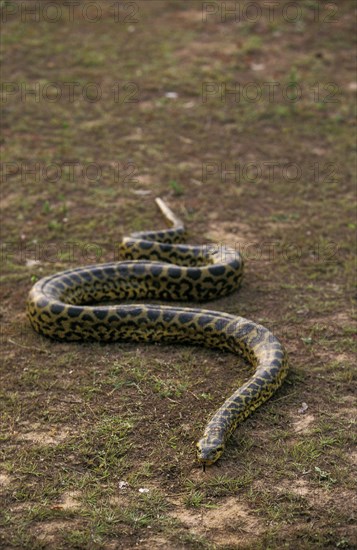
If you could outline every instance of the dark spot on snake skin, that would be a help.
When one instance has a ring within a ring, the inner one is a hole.
[[[69,306],[67,310],[68,316],[72,318],[74,317],[78,317],[81,313],[83,308],[74,306]]]
[[[129,271],[128,266],[120,264],[118,264],[119,270],[119,274],[123,277],[128,276],[130,274]]]
[[[264,380],[259,377],[259,379],[257,379],[258,384],[259,384],[260,391],[263,392],[266,390],[266,380]]]
[[[251,338],[249,342],[250,347],[255,347],[255,345],[260,343],[262,338],[262,336],[260,332],[256,330],[256,335]]]
[[[160,314],[161,313],[157,310],[151,309],[150,308],[147,310],[147,314],[148,318],[152,321],[156,321],[159,318]]]
[[[52,287],[54,289],[59,290],[63,290],[67,287],[60,281],[55,281],[49,286]]]
[[[110,266],[110,267],[108,266],[103,269],[104,272],[107,277],[114,277],[115,273],[115,271],[114,267]]]
[[[132,317],[136,317],[142,313],[142,309],[140,307],[134,308],[136,307],[133,307],[127,311],[126,315],[128,315]]]
[[[240,407],[244,404],[243,399],[239,396],[232,398],[232,401],[235,407]]]
[[[206,325],[212,321],[211,317],[210,317],[206,315],[201,315],[197,320],[198,325],[200,325],[202,327]]]
[[[108,320],[108,323],[114,323],[118,321],[118,316],[114,314],[112,315],[110,315],[107,320]]]
[[[178,267],[171,267],[168,269],[168,273],[169,277],[176,279],[179,279],[181,276],[182,272],[180,268]]]
[[[145,265],[139,264],[134,264],[133,269],[133,273],[136,275],[141,275],[145,273],[146,269]]]
[[[78,283],[81,283],[81,278],[76,274],[72,273],[71,276],[72,280],[73,280]]]
[[[249,389],[253,390],[254,391],[261,388],[263,384],[266,384],[262,381],[257,378],[255,379],[249,383]]]
[[[192,321],[192,314],[188,313],[181,313],[178,318],[180,323],[184,323],[182,324],[188,323]]]
[[[256,328],[254,324],[246,322],[243,326],[239,326],[238,328],[239,332],[239,338],[246,336],[248,336],[251,332],[255,330],[255,328]]]
[[[63,276],[62,280],[65,284],[66,285],[70,287],[73,287],[74,285],[74,283],[71,277],[66,277],[68,276],[64,277]]]
[[[150,270],[151,274],[155,277],[159,277],[162,272],[162,267],[160,266],[152,265],[154,266],[150,266]]]
[[[164,310],[162,317],[164,322],[165,323],[169,323],[171,321],[174,314],[172,312],[166,311]]]
[[[229,408],[226,408],[221,411],[221,416],[226,418],[230,416],[231,414],[231,412]]]
[[[49,300],[42,296],[36,300],[36,306],[41,308],[45,308],[49,304]]]
[[[244,388],[244,389],[240,391],[240,395],[243,397],[249,397],[251,395],[251,391],[250,391],[249,387],[248,387]]]
[[[159,245],[159,249],[163,252],[169,252],[171,249],[171,244],[167,243],[160,243]]]
[[[93,319],[92,315],[85,313],[82,316],[82,320],[85,321],[93,321]]]
[[[215,327],[218,331],[222,331],[231,321],[227,319],[219,318],[215,323]]]
[[[272,367],[274,368],[270,368],[269,370],[272,376],[274,377],[278,375],[280,368],[278,367]]]
[[[148,320],[147,317],[141,317],[137,320],[137,324],[140,325],[146,325],[148,324]]]
[[[92,282],[92,277],[90,273],[86,271],[84,271],[80,273],[81,277],[81,278],[85,280],[90,282],[91,280]]]
[[[270,371],[265,370],[261,372],[259,372],[259,377],[267,381],[271,380],[272,376],[271,377]]]
[[[62,304],[58,303],[53,303],[55,304],[51,304],[50,308],[52,313],[56,314],[57,315],[61,313],[65,308],[66,307]]]
[[[199,269],[195,268],[187,268],[187,275],[190,279],[195,280],[196,280],[200,279],[201,275],[201,273]]]
[[[146,250],[152,248],[154,245],[153,241],[141,240],[143,241],[138,242],[140,248],[144,250]]]
[[[104,279],[106,274],[103,269],[94,269],[92,272],[93,276],[100,280],[102,280]],[[110,269],[112,272],[112,277],[115,273],[115,270],[112,268],[107,268],[105,269]]]
[[[208,268],[209,273],[213,275],[214,276],[220,276],[224,274],[226,269],[224,265],[216,265]]]

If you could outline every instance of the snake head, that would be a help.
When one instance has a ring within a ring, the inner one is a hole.
[[[222,454],[224,449],[224,445],[221,439],[217,439],[216,437],[205,436],[196,444],[196,453],[197,459],[202,465],[204,470],[206,465],[210,465],[214,463],[219,459]]]

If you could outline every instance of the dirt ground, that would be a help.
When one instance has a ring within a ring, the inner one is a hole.
[[[2,135],[1,382],[0,547],[6,549],[261,549],[351,549],[356,547],[356,480],[355,411],[354,235],[356,230],[354,176],[354,106],[357,87],[354,70],[354,2],[209,2],[176,0],[120,2],[11,1],[2,0]],[[248,317],[272,330],[288,350],[290,370],[282,389],[236,430],[221,460],[203,473],[195,461],[194,445],[211,413],[249,376],[250,366],[230,354],[187,346],[53,342],[31,331],[25,312],[26,295],[36,279],[75,266],[118,259],[117,244],[133,230],[159,228],[162,224],[153,199],[161,196],[184,221],[189,231],[188,242],[240,248],[246,260],[245,280],[239,292],[203,306]]]

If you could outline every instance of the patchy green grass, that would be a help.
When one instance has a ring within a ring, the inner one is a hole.
[[[2,252],[1,289],[2,355],[0,401],[1,464],[0,469],[0,546],[8,548],[122,548],[259,549],[352,548],[357,544],[353,507],[356,457],[353,383],[355,379],[355,295],[354,140],[353,117],[355,84],[352,77],[352,3],[299,2],[301,13],[293,22],[283,17],[284,1],[272,19],[265,5],[258,20],[222,16],[223,4],[213,3],[218,12],[203,18],[201,2],[155,1],[133,3],[115,19],[108,2],[97,2],[103,12],[96,23],[81,18],[82,1],[75,9],[74,21],[24,20],[13,2],[0,2],[6,16],[2,34],[3,92]],[[41,277],[77,265],[118,260],[117,243],[129,232],[160,226],[153,198],[163,196],[188,226],[189,241],[239,247],[246,258],[246,277],[241,291],[207,306],[250,318],[269,327],[284,342],[290,357],[290,374],[278,394],[238,428],[219,463],[203,473],[195,462],[194,445],[210,415],[249,374],[249,367],[233,356],[199,348],[115,343],[110,345],[51,342],[31,332],[23,306],[30,286]]]

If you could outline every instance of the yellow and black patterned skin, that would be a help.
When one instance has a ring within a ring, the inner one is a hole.
[[[203,437],[197,444],[197,458],[204,468],[213,463],[221,456],[227,439],[239,423],[271,396],[281,384],[287,372],[287,362],[285,352],[278,340],[266,328],[242,317],[205,309],[150,304],[86,305],[116,299],[159,299],[181,301],[202,301],[229,294],[239,287],[243,273],[243,260],[237,251],[225,250],[223,257],[211,248],[178,244],[184,237],[184,226],[161,199],[155,199],[166,218],[173,223],[173,227],[166,230],[135,233],[121,242],[120,251],[125,261],[93,265],[67,270],[41,279],[30,290],[27,303],[27,313],[33,328],[39,333],[52,338],[70,341],[90,340],[105,341],[127,340],[141,342],[172,342],[193,343],[241,354],[256,368],[250,379],[225,401],[206,426]]]

